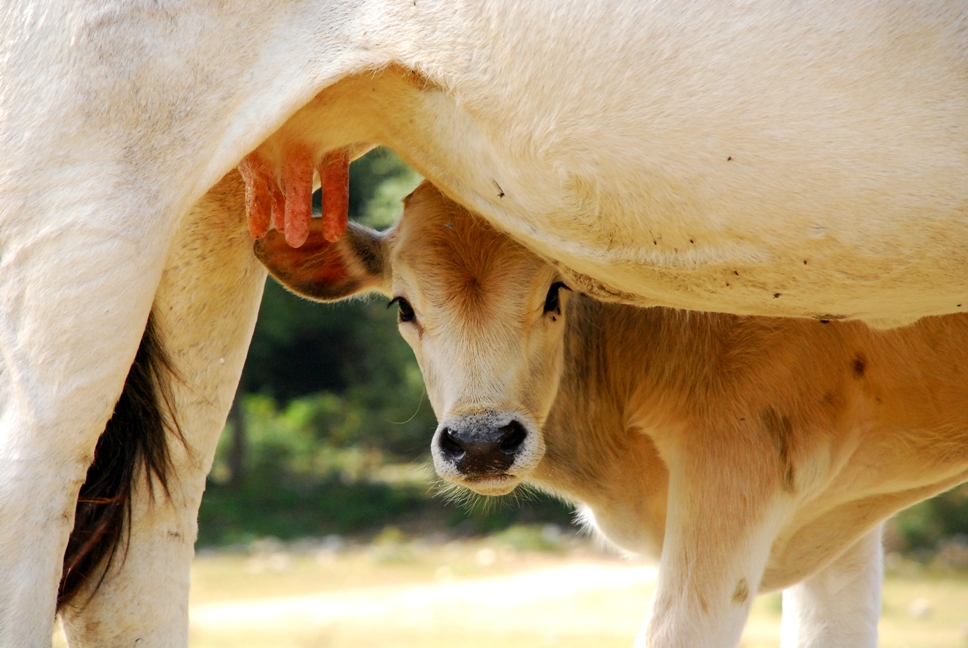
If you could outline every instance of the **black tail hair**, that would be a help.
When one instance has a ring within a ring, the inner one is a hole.
[[[122,548],[122,561],[129,542],[133,492],[136,478],[143,474],[152,493],[156,479],[167,495],[171,465],[168,443],[169,432],[184,444],[184,438],[175,418],[170,380],[175,374],[172,362],[164,347],[153,311],[149,316],[140,345],[111,418],[97,443],[94,458],[78,496],[74,527],[68,542],[58,594],[57,609],[72,602],[85,584],[97,578],[92,594],[100,587],[115,556]]]

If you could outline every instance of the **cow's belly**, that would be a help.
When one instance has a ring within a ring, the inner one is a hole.
[[[906,170],[869,162],[860,173],[884,177],[869,193],[855,194],[846,189],[803,189],[820,181],[822,168],[772,168],[767,164],[757,171],[723,175],[711,163],[697,164],[692,182],[679,184],[674,200],[668,187],[676,178],[656,178],[656,169],[618,155],[613,169],[580,179],[559,170],[580,160],[551,161],[545,169],[532,160],[516,159],[510,150],[487,163],[480,156],[471,162],[452,155],[451,172],[438,174],[414,160],[437,185],[557,264],[572,285],[598,298],[626,303],[753,315],[806,317],[818,319],[860,319],[880,328],[906,324],[924,316],[968,311],[968,164],[935,168],[933,177],[897,181]]]
[[[860,319],[879,326],[899,325],[927,315],[960,312],[968,301],[968,81],[963,66],[968,11],[952,3],[927,11],[922,4],[901,0],[875,5],[816,0],[801,6],[777,1],[737,4],[692,0],[678,3],[584,3],[579,11],[549,12],[542,3],[482,3],[443,13],[408,10],[400,23],[354,34],[360,54],[392,64],[379,73],[362,71],[354,84],[333,84],[286,123],[279,135],[306,143],[319,154],[362,141],[392,146],[444,192],[563,267],[569,280],[595,296],[638,304],[757,315]],[[273,145],[264,145],[261,152],[271,158]]]
[[[821,320],[858,319],[878,328],[902,326],[925,316],[968,311],[968,232],[960,221],[947,229],[951,237],[944,241],[942,231],[933,232],[933,240],[913,244],[912,248],[879,254],[834,242],[814,242],[807,237],[753,245],[742,243],[740,237],[708,243],[702,252],[675,251],[664,258],[665,265],[651,261],[647,247],[617,250],[604,246],[571,252],[566,241],[546,242],[554,237],[554,223],[548,224],[549,237],[521,237],[545,255],[553,256],[572,285],[598,298],[644,306],[657,305],[701,311],[728,312],[747,315],[807,317]],[[899,222],[899,232],[912,224]],[[873,250],[882,241],[874,241]]]
[[[416,108],[387,129],[388,141],[444,191],[571,271],[572,280],[597,296],[640,304],[758,315],[861,319],[879,325],[902,324],[926,315],[958,312],[968,305],[968,93],[963,64],[954,61],[967,50],[957,26],[968,21],[959,6],[934,15],[914,3],[894,2],[883,12],[871,6],[817,0],[804,6],[770,2],[741,7],[694,0],[683,4],[624,6],[623,12],[642,11],[636,19],[619,20],[606,5],[587,5],[588,16],[563,12],[550,23],[541,6],[488,7],[479,48],[496,48],[494,57],[474,58],[474,68],[455,67],[446,54],[428,63],[437,48],[421,49],[413,64],[443,70],[440,88],[423,92]],[[528,25],[529,57],[506,56],[520,43],[502,43],[505,32],[486,31],[491,24]],[[600,40],[611,44],[605,49],[578,47],[574,43]],[[425,35],[427,42],[448,37],[437,28]],[[909,46],[897,47],[901,33]]]

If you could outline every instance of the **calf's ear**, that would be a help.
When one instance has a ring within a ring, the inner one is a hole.
[[[254,253],[276,279],[292,292],[317,301],[335,301],[368,291],[387,292],[389,272],[384,272],[387,261],[381,233],[351,222],[340,239],[334,243],[327,242],[322,234],[322,219],[313,219],[307,241],[300,248],[292,248],[286,242],[282,233],[272,229],[264,238],[255,241]]]

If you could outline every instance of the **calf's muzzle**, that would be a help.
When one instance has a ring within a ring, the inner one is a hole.
[[[460,429],[445,427],[438,436],[438,450],[441,457],[451,462],[462,475],[469,477],[503,474],[512,466],[528,435],[527,430],[521,422],[513,420],[503,426],[477,427]]]

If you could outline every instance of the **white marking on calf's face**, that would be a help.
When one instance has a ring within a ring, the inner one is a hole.
[[[436,470],[441,477],[488,495],[508,493],[527,476],[545,454],[541,429],[556,395],[562,365],[565,304],[568,290],[560,290],[558,308],[545,312],[549,290],[559,278],[551,266],[450,201],[429,184],[422,185],[408,198],[405,216],[389,240],[393,296],[406,300],[399,329],[414,351],[425,380],[430,400],[440,423],[431,444]]]

